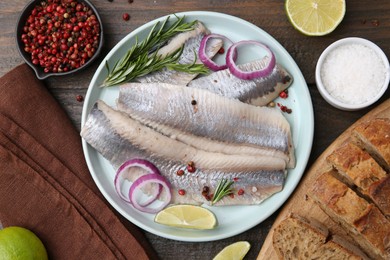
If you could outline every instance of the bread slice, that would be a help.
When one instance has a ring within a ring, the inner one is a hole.
[[[355,142],[364,149],[368,151],[378,162],[387,172],[390,172],[390,118],[377,118],[360,124],[353,129],[352,134]]]
[[[334,177],[335,172],[333,170],[322,174],[314,182],[312,188],[309,192],[309,196],[336,222],[340,224],[369,256],[374,259],[390,259],[390,222],[379,210],[375,205],[369,203],[364,199],[360,197],[346,185]]]
[[[326,250],[324,251],[329,252],[336,252],[334,251],[338,252],[334,254],[335,258],[330,254],[328,259],[350,259],[348,260],[357,259],[369,259],[369,258],[361,249],[354,245],[349,242],[342,237],[338,235],[332,235],[331,239],[325,244]],[[323,259],[321,255],[318,255],[318,259]],[[346,255],[345,257],[343,256]]]
[[[369,187],[368,194],[381,210],[385,216],[389,219],[390,219],[390,174],[388,174],[385,178],[378,181],[373,184]]]
[[[360,249],[338,236],[331,237],[327,228],[317,221],[307,219],[295,214],[292,214],[282,221],[275,229],[273,235],[273,245],[280,259],[361,259],[369,259]]]
[[[375,204],[382,212],[386,216],[390,216],[390,195],[389,190],[390,188],[385,186],[385,183],[390,183],[385,180],[389,178],[386,173],[376,161],[365,151],[356,145],[350,142],[347,142],[335,150],[327,157],[327,161],[335,168],[345,182],[350,186],[356,186],[360,193],[364,195]]]

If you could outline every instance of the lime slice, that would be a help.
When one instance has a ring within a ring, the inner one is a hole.
[[[227,246],[214,257],[213,260],[239,260],[243,259],[249,250],[250,248],[250,243],[246,241],[240,241],[238,242],[237,242]]]
[[[164,209],[156,214],[154,221],[158,223],[170,226],[185,228],[200,229],[213,229],[217,224],[217,220],[215,216],[212,212],[205,208],[199,206],[189,205],[174,205]]]
[[[286,0],[285,5],[288,18],[294,27],[303,34],[311,36],[319,36],[328,34],[334,30],[340,23],[345,15],[346,7],[345,0]]]

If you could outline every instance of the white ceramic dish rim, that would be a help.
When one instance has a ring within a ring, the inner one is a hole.
[[[389,84],[390,78],[390,67],[389,62],[386,55],[380,47],[371,41],[363,38],[355,37],[348,37],[336,41],[327,47],[322,53],[319,58],[317,63],[315,72],[316,84],[319,91],[322,96],[328,103],[337,108],[344,110],[356,110],[361,109],[367,107],[371,105],[380,99],[387,89]],[[331,95],[328,92],[325,88],[322,82],[321,75],[321,67],[325,59],[329,53],[338,47],[347,44],[361,44],[370,48],[376,52],[382,60],[385,66],[386,76],[383,85],[381,89],[374,98],[370,100],[360,104],[347,104],[342,102]]]
[[[282,206],[297,186],[304,172],[311,150],[314,133],[314,114],[311,100],[307,85],[301,72],[295,62],[289,54],[275,39],[258,27],[246,21],[236,17],[216,12],[192,11],[179,13],[175,15],[195,19],[213,21],[221,20],[232,25],[227,27],[223,24],[224,29],[231,31],[230,27],[244,29],[247,33],[238,31],[239,36],[244,36],[246,40],[249,32],[250,37],[259,38],[273,49],[277,58],[289,71],[293,76],[294,80],[289,93],[290,97],[280,103],[286,102],[293,107],[293,112],[285,117],[289,120],[294,120],[293,135],[293,141],[298,140],[294,144],[297,157],[297,164],[295,168],[289,171],[284,189],[259,205],[249,206],[213,207],[212,211],[216,214],[220,223],[226,222],[231,216],[241,218],[232,225],[219,225],[216,229],[203,231],[176,229],[178,228],[167,227],[154,223],[150,214],[141,213],[119,199],[114,190],[113,184],[106,181],[108,173],[114,170],[105,159],[82,139],[82,144],[85,158],[93,179],[107,201],[122,215],[134,224],[149,232],[159,236],[175,240],[193,242],[201,242],[219,240],[239,234],[257,225],[266,219]],[[105,76],[105,61],[111,62],[120,48],[146,29],[150,29],[156,21],[163,21],[168,16],[164,16],[148,23],[138,28],[126,36],[112,49],[101,63],[92,79],[87,92],[82,113],[81,124],[84,125],[88,114],[96,100],[100,98],[104,100],[114,92],[116,97],[115,87],[109,88],[100,88],[99,84]],[[108,105],[114,105],[113,100],[109,100]],[[247,221],[241,221],[244,216]],[[211,27],[214,22],[209,22]]]

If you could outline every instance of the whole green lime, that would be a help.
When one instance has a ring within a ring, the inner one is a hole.
[[[47,253],[45,248],[43,244],[39,238],[35,234],[29,230],[21,227],[12,226],[0,230],[0,259],[11,260],[22,260],[26,259],[37,260],[43,260],[48,259]]]

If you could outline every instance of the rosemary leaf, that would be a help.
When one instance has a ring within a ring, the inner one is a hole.
[[[231,187],[234,182],[235,181],[229,181],[225,179],[221,179],[217,186],[217,187],[214,193],[213,199],[211,203],[212,204],[214,204],[223,198],[223,197],[232,193],[232,189]]]
[[[207,68],[202,64],[195,64],[197,63],[189,64],[185,64],[171,63],[166,65],[167,68],[173,70],[190,73],[196,74],[194,73],[201,74],[205,74],[209,72],[208,68]]]
[[[139,42],[137,36],[135,43],[122,58],[117,61],[114,66],[110,69],[106,61],[106,67],[108,71],[108,76],[104,81],[103,86],[111,86],[130,81],[137,77],[143,76],[154,71],[160,70],[164,68],[190,73],[206,74],[209,70],[202,64],[180,64],[177,62],[183,50],[183,46],[176,51],[163,57],[162,55],[157,56],[157,51],[172,37],[179,33],[189,31],[194,29],[194,26],[197,21],[193,21],[188,23],[183,22],[184,17],[176,17],[177,19],[172,25],[168,26],[167,24],[170,17],[167,17],[162,23],[158,22],[154,25],[148,35],[143,41]]]

